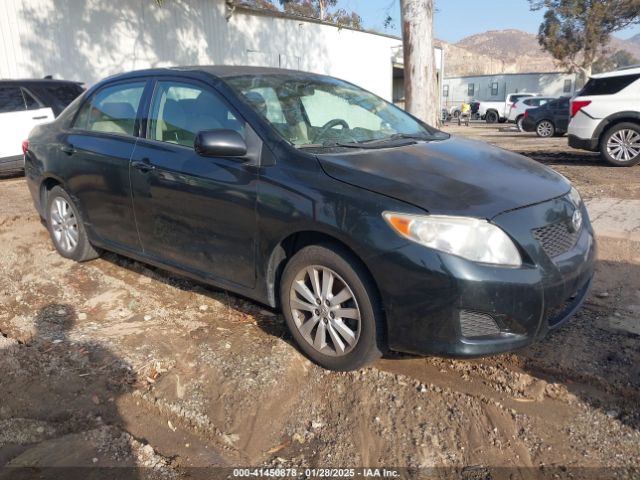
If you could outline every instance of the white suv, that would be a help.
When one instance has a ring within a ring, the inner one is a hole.
[[[571,102],[571,119],[568,130],[570,147],[593,151],[600,151],[605,160],[616,166],[632,166],[640,162],[640,67],[633,67],[592,76],[585,86]]]
[[[27,137],[32,128],[43,123],[52,121],[67,105],[83,92],[82,86],[75,82],[45,79],[41,80],[30,80],[0,80],[0,172],[19,170],[24,167],[23,142]]]

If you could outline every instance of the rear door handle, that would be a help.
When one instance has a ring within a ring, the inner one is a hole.
[[[37,120],[45,119],[49,118],[45,115],[43,116],[38,116],[32,117],[32,119]]]
[[[60,146],[60,150],[65,153],[69,155],[71,155],[76,152],[76,151],[73,145],[69,144],[64,144]]]
[[[150,163],[149,159],[144,159],[140,161],[132,161],[131,164],[133,168],[135,168],[144,173],[151,171],[156,169],[156,167]]]

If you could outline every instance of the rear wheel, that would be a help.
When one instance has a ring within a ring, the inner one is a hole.
[[[516,121],[516,125],[519,131],[522,132],[524,131],[523,124],[524,117],[525,116],[521,115],[517,117]]]
[[[499,118],[497,112],[493,111],[488,111],[485,117],[486,123],[494,123],[498,122]]]
[[[640,125],[632,123],[620,123],[608,130],[602,139],[601,144],[601,153],[607,162],[615,166],[632,166],[640,163]]]
[[[555,133],[555,126],[551,121],[547,120],[541,120],[536,126],[536,132],[538,136],[544,138],[548,137],[552,137]]]
[[[55,186],[47,194],[46,222],[54,246],[61,256],[81,262],[96,258],[100,255],[92,246],[89,241],[81,218],[78,209],[68,193],[59,186]]]
[[[375,288],[361,264],[350,254],[337,245],[311,245],[302,249],[289,261],[283,273],[280,292],[282,309],[289,329],[300,349],[314,362],[325,368],[345,371],[359,368],[381,356],[382,315]]]

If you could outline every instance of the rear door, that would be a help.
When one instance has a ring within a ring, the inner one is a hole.
[[[21,145],[23,140],[27,139],[29,134],[33,127],[39,124],[52,121],[54,118],[52,110],[43,106],[25,89],[16,84],[0,85],[0,168],[5,169],[21,168],[23,164]]]
[[[162,79],[157,82],[150,105],[145,138],[141,138],[136,145],[131,164],[131,180],[137,225],[145,255],[196,273],[201,276],[249,287],[255,286],[255,256],[257,231],[256,208],[258,170],[256,164],[240,158],[204,157],[197,154],[193,147],[195,135],[201,130],[230,129],[239,132],[246,140],[250,151],[262,144],[250,128],[218,92],[207,84],[179,79]]]
[[[557,102],[554,108],[554,122],[556,126],[556,130],[563,132],[567,131],[570,118],[570,98],[560,98]]]
[[[80,200],[87,226],[92,236],[102,243],[120,250],[140,251],[140,245],[134,218],[129,172],[129,164],[138,135],[140,120],[138,115],[144,92],[150,82],[145,79],[135,79],[105,85],[83,102],[71,127],[60,146],[60,170],[71,192]]]

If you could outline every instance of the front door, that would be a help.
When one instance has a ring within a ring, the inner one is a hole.
[[[257,169],[242,159],[204,157],[197,154],[193,147],[195,136],[199,131],[215,129],[233,129],[246,136],[246,125],[214,89],[205,84],[168,80],[156,82],[147,122],[146,138],[138,141],[133,154],[130,172],[136,218],[144,253],[152,258],[187,269],[201,276],[249,287],[255,286],[255,255],[257,228],[256,213]]]

